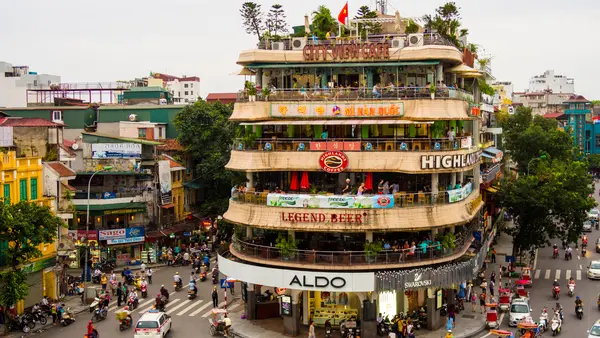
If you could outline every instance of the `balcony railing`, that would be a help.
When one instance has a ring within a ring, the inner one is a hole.
[[[451,204],[467,199],[473,192],[472,185],[469,183],[460,188],[444,191],[440,191],[436,193],[432,192],[421,192],[413,193],[401,192],[387,195],[394,199],[393,207],[397,208],[427,206]],[[269,206],[268,202],[270,191],[258,192],[245,192],[233,191],[231,199],[238,202],[265,206]],[[331,193],[315,194],[307,194],[295,192],[280,195],[293,197],[298,196],[308,200],[313,195],[317,201],[321,197],[342,197],[342,196]],[[372,195],[366,194],[360,196],[367,197],[371,196],[376,197],[381,195]],[[356,197],[356,195],[342,195],[345,197]]]
[[[357,43],[389,43],[391,48],[392,42],[394,37],[402,37],[406,38],[407,34],[387,35],[369,36],[368,40],[362,41],[348,37],[343,37],[331,39],[324,39],[322,40],[310,38],[306,38],[306,45],[331,45]],[[257,49],[278,50],[303,50],[292,47],[292,41],[299,38],[288,38],[275,41],[271,40],[261,40],[257,45]],[[422,39],[423,45],[435,45],[456,47],[454,44],[437,33],[423,33],[423,37]],[[410,42],[406,39],[401,47],[410,47]]]
[[[350,138],[346,139],[342,138],[326,139],[296,138],[287,139],[277,138],[263,138],[250,141],[242,139],[236,139],[233,145],[233,149],[240,151],[315,151],[322,152],[328,150],[335,150],[351,152],[354,151],[383,151],[387,152],[410,151],[455,151],[473,148],[471,135],[463,137],[457,137],[452,140],[445,138],[430,139],[424,138],[376,138],[362,139]]]
[[[319,88],[279,88],[272,90],[267,96],[263,95],[262,91],[257,91],[257,96],[252,100],[263,101],[307,101],[366,100],[402,100],[431,99],[431,93],[429,87],[386,87],[380,88],[374,91],[373,87]],[[435,93],[435,99],[453,99],[474,102],[473,94],[459,88],[449,87],[444,88],[436,88]],[[238,92],[237,102],[248,102],[250,98],[246,89]]]
[[[248,258],[276,263],[285,263],[308,264],[323,266],[363,266],[367,269],[369,265],[414,265],[425,264],[430,261],[437,260],[459,254],[467,250],[473,241],[472,235],[465,233],[458,235],[453,249],[443,247],[437,243],[425,246],[418,246],[414,249],[384,250],[378,253],[367,253],[363,251],[330,251],[308,250],[282,250],[274,247],[259,245],[243,241],[233,236],[230,251],[241,259]]]
[[[132,197],[142,196],[143,191],[139,191],[127,192],[119,192],[115,193],[111,192],[90,192],[90,199],[104,199],[108,200],[118,198],[127,198]],[[87,199],[87,192],[80,192],[82,193],[77,192],[73,198],[77,200],[82,199]]]

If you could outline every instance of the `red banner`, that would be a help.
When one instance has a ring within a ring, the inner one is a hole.
[[[360,141],[343,142],[333,141],[328,141],[326,142],[310,142],[309,147],[310,151],[322,151],[326,150],[333,151],[343,151],[341,150],[350,151],[361,151],[361,145]]]
[[[90,230],[88,231],[88,235],[87,237],[86,235],[86,231],[84,230],[69,230],[68,234],[70,238],[74,241],[84,241],[86,237],[89,239],[87,240],[93,240],[97,241],[98,239],[98,232],[95,230]]]

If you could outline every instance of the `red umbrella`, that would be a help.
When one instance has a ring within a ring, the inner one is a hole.
[[[370,172],[369,171],[366,175],[365,184],[365,189],[368,190],[372,190],[373,188],[373,174]]]
[[[296,172],[292,172],[291,182],[290,185],[289,189],[292,191],[297,191],[298,189],[298,173]]]
[[[309,187],[308,172],[306,171],[305,170],[302,174],[300,185],[300,189],[303,190],[307,190]]]

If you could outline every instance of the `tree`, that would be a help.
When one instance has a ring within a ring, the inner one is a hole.
[[[381,33],[382,29],[382,25],[379,23],[359,23],[358,28],[360,36],[364,39],[367,37],[367,32],[372,34],[376,34]],[[369,7],[365,5],[360,7],[357,12],[355,19],[373,19],[378,17],[377,13],[376,11],[372,11]]]
[[[59,217],[54,216],[48,207],[29,202],[23,201],[13,205],[8,205],[0,202],[0,231],[2,239],[9,243],[8,248],[4,251],[9,269],[0,272],[0,304],[5,308],[5,318],[7,318],[9,307],[15,305],[28,295],[29,287],[26,274],[22,269],[22,265],[33,259],[41,257],[42,253],[37,247],[43,243],[53,243],[59,229],[63,224]],[[8,333],[8,325],[5,323],[5,333]]]
[[[263,20],[264,16],[261,9],[261,5],[254,2],[244,2],[240,11],[243,21],[243,25],[248,35],[249,34],[255,34],[259,41],[262,35],[263,27]]]
[[[201,206],[201,211],[204,215],[213,216],[221,215],[226,211],[232,186],[238,185],[246,180],[243,174],[223,169],[230,159],[231,146],[236,135],[236,125],[228,119],[232,113],[232,107],[219,102],[213,103],[199,101],[191,105],[188,105],[178,113],[174,122],[179,132],[178,140],[185,147],[185,151],[191,154],[196,164],[195,171],[197,179],[204,191],[204,201]]]
[[[274,35],[278,36],[280,32],[281,33],[287,33],[287,28],[286,15],[283,8],[281,4],[273,4],[267,16],[266,25],[267,30],[270,36]]]
[[[461,25],[460,18],[460,7],[457,6],[455,2],[448,2],[445,4],[437,8],[434,15],[426,15],[422,18],[425,22],[425,28],[437,31],[440,35],[448,40],[458,47],[461,48],[467,46],[462,46],[458,39],[458,38],[463,37],[468,35],[468,29],[460,29]]]
[[[415,20],[409,19],[406,24],[405,31],[406,34],[411,34],[418,33],[419,29],[419,25],[414,21]]]
[[[330,10],[326,6],[320,5],[317,10],[312,13],[313,16],[312,21],[312,27],[315,33],[319,39],[325,39],[327,33],[331,31],[335,31],[337,27],[337,22],[333,17]]]
[[[544,155],[554,160],[563,160],[572,159],[574,155],[573,148],[573,143],[569,134],[557,128],[557,122],[553,119],[546,119],[541,116],[533,116],[531,108],[523,107],[518,107],[513,115],[509,115],[502,121],[504,145],[505,149],[510,155],[511,159],[518,164],[518,170],[521,174],[527,172],[529,162],[538,157]],[[531,163],[533,169],[536,163]]]

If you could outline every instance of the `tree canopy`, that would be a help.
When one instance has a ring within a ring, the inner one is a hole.
[[[468,35],[468,29],[461,29],[460,14],[460,7],[454,2],[448,2],[437,8],[434,15],[425,15],[423,18],[425,22],[425,27],[431,30],[435,30],[442,36],[458,47],[467,47],[460,45],[459,38]]]
[[[378,23],[359,23],[358,26],[359,34],[363,39],[367,37],[367,32],[371,34],[376,34],[381,33],[382,29],[382,25]],[[364,5],[359,8],[355,17],[355,19],[370,19],[378,17],[376,11],[371,10],[368,6]]]
[[[201,205],[200,209],[203,214],[213,216],[220,215],[226,211],[232,186],[237,185],[245,181],[245,177],[243,174],[224,169],[230,158],[231,147],[236,133],[236,125],[228,120],[232,113],[231,105],[226,105],[219,102],[209,103],[201,100],[191,105],[188,105],[178,113],[174,122],[179,132],[179,142],[185,147],[185,151],[191,155],[197,164],[195,168],[196,180],[201,186],[204,192],[204,201]]]
[[[331,13],[330,9],[323,5],[320,5],[317,10],[312,13],[312,29],[314,30],[314,34],[320,39],[325,39],[327,33],[331,31],[331,32],[335,32],[337,28],[337,23]]]
[[[270,36],[278,36],[287,33],[287,28],[286,15],[282,5],[278,4],[272,5],[267,17],[265,24],[267,31]]]
[[[256,35],[259,41],[260,41],[264,27],[264,15],[261,8],[261,5],[254,2],[244,2],[240,11],[243,22],[242,22],[247,34]]]

